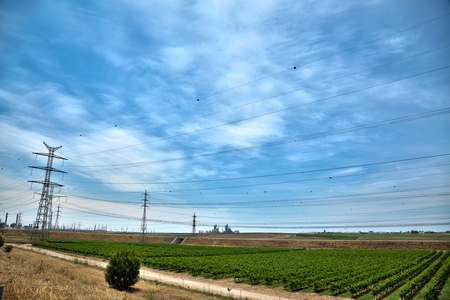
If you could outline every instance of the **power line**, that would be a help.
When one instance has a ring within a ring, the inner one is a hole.
[[[419,222],[404,224],[397,224],[393,223],[387,224],[368,224],[348,225],[355,222],[348,222],[347,224],[340,222],[328,222],[324,224],[317,225],[318,223],[314,226],[302,225],[304,226],[290,226],[274,225],[271,223],[261,222],[265,225],[257,225],[237,224],[236,226],[244,228],[277,229],[275,228],[284,229],[302,229],[333,228],[353,228],[376,227],[400,227],[423,226],[429,226],[446,225],[450,225],[450,223],[444,222],[431,222],[427,223]],[[117,214],[112,214],[100,212],[70,208],[73,210],[85,213],[103,216],[107,217],[131,220],[135,220],[140,219],[136,217]],[[182,225],[188,225],[191,223],[188,221],[153,219],[148,219],[149,221],[154,222],[167,224]],[[215,223],[206,223],[198,224],[197,222],[197,226],[213,226]],[[367,223],[385,222],[387,221],[370,221]],[[447,218],[441,218],[444,219],[449,219]]]
[[[352,174],[341,175],[337,175],[330,177],[313,178],[276,182],[260,183],[243,185],[233,186],[229,186],[209,187],[205,188],[185,189],[177,189],[158,191],[151,191],[154,193],[166,193],[168,192],[173,193],[177,192],[198,191],[225,189],[241,188],[245,187],[266,186],[284,184],[293,183],[314,181],[335,179],[340,178],[344,178],[377,174],[397,172],[401,172],[407,170],[413,170],[432,167],[436,167],[450,165],[450,164],[441,164],[437,165],[425,166],[398,169],[391,170],[377,171],[360,173]],[[442,174],[437,175],[443,175]]]
[[[224,123],[217,125],[205,128],[200,129],[193,131],[172,136],[135,144],[101,151],[73,156],[68,158],[72,158],[90,155],[103,153],[120,150],[127,149],[152,143],[165,140],[183,136],[204,131],[242,122],[286,111],[294,109],[316,103],[321,102],[356,93],[360,92],[385,85],[420,76],[445,69],[450,67],[450,65],[443,67],[408,76],[374,85],[340,94],[316,100],[285,108],[272,111],[254,116],[233,121]]]
[[[287,202],[295,202],[302,201],[299,203],[308,202],[315,203],[312,201],[321,201],[347,198],[374,196],[390,194],[406,193],[409,192],[436,189],[448,188],[450,185],[435,185],[433,186],[417,187],[406,189],[397,189],[394,191],[372,192],[365,193],[351,194],[332,196],[310,197],[283,199],[274,199],[254,201],[244,200],[246,201],[229,201],[224,203],[212,202],[171,202],[167,202],[167,200],[161,199],[166,202],[157,202],[147,203],[157,206],[175,207],[179,206],[183,207],[196,206],[222,206],[227,207],[235,205],[251,205],[269,203],[273,204]],[[67,196],[70,196],[90,199],[95,201],[106,202],[116,204],[130,204],[137,205],[140,203],[132,202],[118,201],[94,198],[89,198],[81,196],[68,194]],[[406,195],[404,196],[395,196],[395,199],[399,199],[403,197],[411,197],[414,195]],[[422,197],[424,195],[421,194],[416,196]],[[356,199],[360,202],[361,198]]]
[[[237,86],[230,88],[214,93],[208,95],[196,97],[197,100],[209,98],[244,86],[281,74],[291,71],[322,60],[344,53],[381,40],[404,32],[413,29],[436,21],[449,16],[450,12],[446,14],[442,15],[420,23],[403,29],[383,36],[377,38],[363,43],[359,45],[353,46],[337,52],[301,64],[297,66],[291,67],[259,78]],[[116,127],[130,122],[132,121],[118,123],[113,126],[97,130],[82,134],[85,135],[102,131],[112,127]],[[143,116],[145,117],[138,118],[135,120],[142,119],[148,116]]]
[[[393,194],[433,189],[448,188],[450,185],[435,185],[437,186],[419,187],[407,189],[398,189],[394,191],[373,192],[367,193],[363,193],[340,195],[335,196],[315,197],[307,197],[287,199],[275,199],[267,200],[251,201],[247,200],[243,201],[230,201],[222,203],[212,202],[200,202],[178,203],[174,202],[170,203],[166,202],[162,203],[154,202],[148,204],[159,206],[183,206],[187,207],[194,206],[223,206],[225,207],[235,205],[251,205],[265,203],[295,202],[302,201],[313,201],[329,199],[340,199],[344,198],[357,197],[379,195]]]
[[[418,114],[410,115],[392,119],[366,124],[346,128],[318,133],[310,135],[273,142],[246,147],[226,150],[215,152],[183,157],[177,158],[153,161],[148,161],[133,163],[115,164],[91,166],[66,166],[66,168],[93,168],[116,167],[114,169],[143,166],[146,165],[170,162],[189,159],[211,156],[241,151],[250,150],[298,142],[298,141],[311,139],[328,136],[353,132],[395,124],[427,118],[450,113],[450,107]],[[107,169],[103,170],[96,170],[96,172],[103,171],[107,171],[112,169]]]
[[[174,181],[152,182],[106,182],[77,181],[71,180],[66,181],[72,182],[94,184],[129,185],[141,184],[150,185],[174,184],[189,183],[215,182],[220,181],[228,181],[235,180],[250,179],[272,177],[292,175],[329,171],[339,170],[343,169],[363,167],[381,165],[394,163],[411,161],[434,158],[448,156],[450,155],[450,153],[442,153],[444,154],[439,154],[424,156],[409,158],[386,161],[352,165],[336,167],[320,169],[281,173],[260,175],[228,178],[220,178],[210,179],[194,180]]]

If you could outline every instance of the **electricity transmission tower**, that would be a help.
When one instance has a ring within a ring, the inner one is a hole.
[[[61,207],[58,203],[57,212],[56,219],[55,223],[54,230],[59,230],[59,223],[60,209]]]
[[[147,195],[148,197],[147,189],[144,194],[143,216],[142,221],[141,227],[142,233],[142,243],[144,243],[144,239],[145,233],[147,229],[146,220],[146,208],[148,207],[147,202]]]
[[[193,237],[195,235],[196,231],[196,216],[194,212],[193,218],[192,233]]]
[[[36,240],[40,238],[45,241],[49,236],[49,233],[52,228],[52,204],[53,194],[55,186],[59,187],[63,187],[63,185],[50,181],[51,173],[54,172],[67,173],[52,167],[54,157],[55,158],[64,160],[68,159],[55,154],[55,151],[63,146],[55,147],[51,147],[44,142],[44,145],[48,148],[48,153],[39,153],[33,152],[33,154],[47,156],[48,158],[46,167],[36,166],[28,166],[31,168],[45,170],[45,180],[28,181],[34,183],[38,183],[43,185],[42,191],[40,195],[39,207],[33,229],[31,240]]]

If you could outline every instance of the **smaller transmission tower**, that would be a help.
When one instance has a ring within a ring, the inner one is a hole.
[[[195,235],[196,231],[196,216],[194,212],[193,218],[192,233],[193,237]]]
[[[60,209],[61,208],[60,204],[58,204],[56,218],[54,229],[55,230],[59,230],[59,225]]]
[[[146,218],[146,208],[148,207],[147,202],[147,195],[148,197],[147,189],[144,194],[143,216],[142,221],[141,227],[142,233],[142,243],[144,243],[145,232],[147,231]]]
[[[29,182],[42,184],[43,186],[37,214],[31,238],[31,240],[36,240],[40,237],[42,240],[46,240],[49,236],[49,232],[52,228],[52,203],[54,188],[56,186],[63,187],[63,185],[50,181],[51,173],[54,172],[67,173],[52,167],[54,157],[55,158],[64,160],[68,159],[55,154],[55,151],[61,148],[63,146],[55,147],[51,147],[44,142],[44,144],[47,148],[49,152],[47,153],[39,153],[33,152],[33,154],[47,156],[48,158],[46,167],[36,166],[30,166],[30,168],[45,170],[45,179],[43,180],[29,181]]]

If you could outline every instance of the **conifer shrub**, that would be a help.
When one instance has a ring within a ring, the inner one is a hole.
[[[4,249],[5,252],[11,252],[13,248],[13,246],[11,245],[6,245]]]
[[[111,256],[109,263],[105,270],[105,279],[108,284],[112,287],[118,290],[126,291],[139,280],[140,260],[137,256],[134,250],[120,250]]]

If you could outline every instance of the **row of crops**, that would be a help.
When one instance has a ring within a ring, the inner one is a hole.
[[[250,248],[238,247],[228,248],[218,247],[131,243],[94,241],[64,240],[51,240],[47,243],[33,244],[41,247],[85,255],[107,258],[121,248],[134,249],[140,257],[143,265],[157,269],[189,273],[193,275],[216,279],[225,278],[233,278],[238,282],[276,286],[281,286],[290,291],[302,290],[365,298],[371,297],[380,298],[394,292],[402,299],[411,299],[420,291],[422,299],[435,299],[448,278],[450,271],[449,252],[420,250],[316,250],[310,251],[295,249],[265,248]]]

